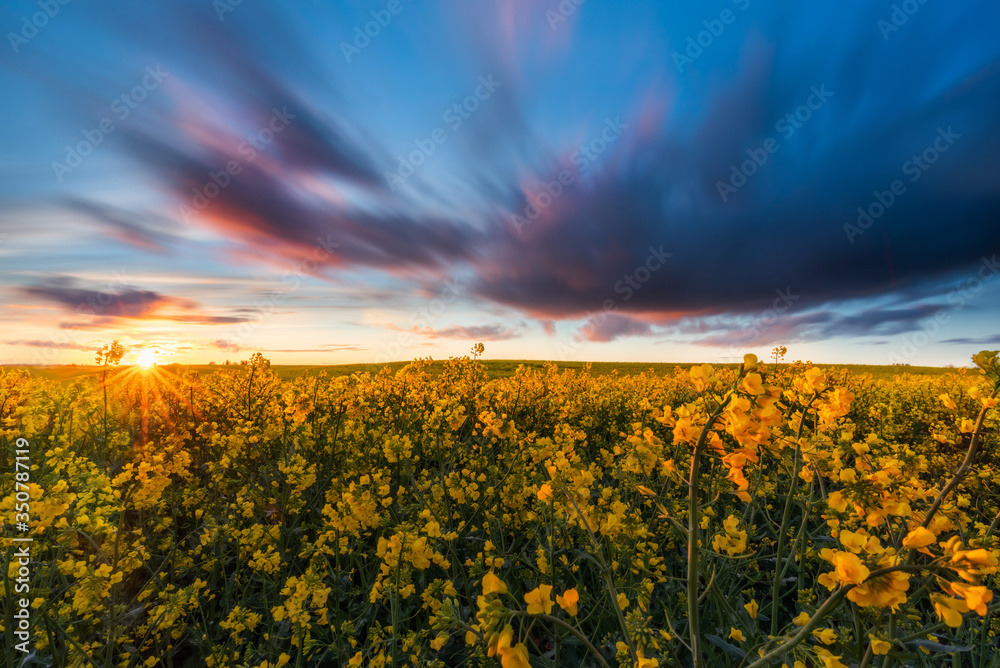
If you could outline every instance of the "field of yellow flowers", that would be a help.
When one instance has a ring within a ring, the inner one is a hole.
[[[0,430],[6,587],[1,618],[7,666],[446,666],[638,666],[795,666],[1000,666],[997,611],[1000,499],[997,403],[1000,369],[996,351],[974,356],[976,368],[935,375],[871,376],[802,364],[762,365],[750,354],[739,368],[689,367],[668,375],[520,369],[508,378],[491,378],[477,359],[451,359],[435,377],[422,360],[395,371],[281,380],[259,353],[237,371],[200,375],[180,370],[124,368],[68,382],[38,380],[21,371],[0,371]],[[14,451],[30,443],[31,652],[16,651],[14,515],[18,514]]]

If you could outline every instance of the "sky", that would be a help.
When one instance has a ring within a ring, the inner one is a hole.
[[[791,358],[833,363],[965,365],[972,353],[1000,346],[1000,4],[992,1],[806,2],[733,0],[681,3],[575,0],[294,2],[277,5],[230,0],[135,3],[6,0],[0,9],[0,296],[0,364],[92,363],[95,349],[114,339],[159,363],[235,362],[261,350],[275,364],[343,364],[460,356],[482,341],[487,359],[728,362],[784,344]]]

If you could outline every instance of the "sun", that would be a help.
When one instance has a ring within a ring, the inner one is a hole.
[[[156,363],[157,353],[153,350],[142,350],[137,357],[137,364],[143,368],[150,368]]]

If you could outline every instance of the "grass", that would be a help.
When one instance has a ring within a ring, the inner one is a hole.
[[[617,372],[623,375],[635,375],[650,371],[656,375],[672,375],[677,367],[690,368],[691,363],[598,362],[597,362],[564,361],[556,363],[560,370],[583,371],[589,364],[592,375],[601,376]],[[387,366],[395,372],[402,368],[409,362],[394,362],[387,364],[305,365],[275,365],[271,367],[282,380],[325,372],[328,376],[335,377],[367,372],[374,373]],[[925,375],[938,375],[953,372],[955,368],[947,367],[900,366],[843,364],[817,364],[824,368],[840,369],[845,368],[857,374],[868,373],[878,377],[892,377],[902,374]],[[48,380],[69,381],[100,374],[100,367],[85,365],[6,367],[26,369],[35,378]],[[522,365],[530,369],[543,369],[548,362],[539,360],[484,360],[491,378],[504,378],[514,375],[518,366]],[[202,374],[217,372],[229,373],[246,367],[239,365],[171,365],[164,365],[166,369],[187,369]],[[436,377],[442,369],[443,361],[434,361],[429,370],[431,375]],[[736,366],[715,364],[715,366]]]

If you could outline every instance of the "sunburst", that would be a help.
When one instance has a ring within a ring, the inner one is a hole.
[[[156,363],[157,357],[156,351],[151,349],[144,349],[138,354],[136,362],[138,366],[147,369],[152,367]]]

